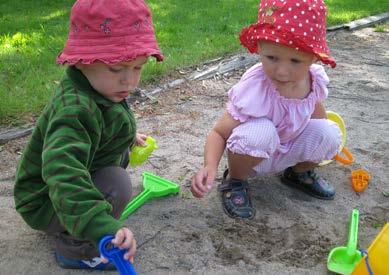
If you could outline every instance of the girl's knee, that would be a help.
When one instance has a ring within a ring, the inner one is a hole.
[[[337,124],[333,122],[328,120],[321,119],[319,120],[312,120],[309,124],[311,134],[318,147],[314,150],[316,154],[320,154],[326,159],[332,158],[338,151],[340,147],[342,139],[341,136],[341,132]]]
[[[227,147],[231,152],[241,154],[245,154],[250,155],[256,157],[269,157],[277,148],[279,144],[279,138],[275,127],[273,123],[269,120],[265,118],[255,118],[241,124],[234,129],[231,135],[227,141]]]
[[[321,120],[313,120],[309,123],[312,125],[312,131],[314,131],[316,136],[321,142],[321,143],[332,144],[337,147],[339,147],[341,142],[341,133],[340,129],[337,124],[331,121],[323,119],[319,119]]]

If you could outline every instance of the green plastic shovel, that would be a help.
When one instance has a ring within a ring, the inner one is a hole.
[[[123,221],[143,204],[149,200],[155,198],[169,195],[173,194],[177,194],[179,191],[179,186],[175,183],[158,176],[152,174],[148,172],[143,172],[143,184],[144,190],[133,199],[129,203],[125,208],[120,218],[121,221]]]
[[[331,250],[327,260],[327,268],[331,271],[340,274],[351,274],[358,263],[362,258],[362,256],[359,250],[357,250],[358,227],[359,217],[359,212],[356,208],[352,212],[349,227],[349,233],[347,247],[337,247]]]

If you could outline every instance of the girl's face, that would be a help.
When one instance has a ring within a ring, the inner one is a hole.
[[[76,66],[85,76],[96,91],[113,102],[120,102],[128,96],[130,92],[136,88],[140,80],[142,66],[147,62],[148,58],[144,56],[141,56],[131,61],[118,63],[114,65],[108,65],[102,62],[95,62],[91,64],[77,64]]]
[[[299,51],[276,43],[260,41],[259,43],[261,60],[262,60],[263,68],[266,74],[273,82],[278,87],[288,87],[296,85],[309,76],[309,68],[316,59],[313,54]]]

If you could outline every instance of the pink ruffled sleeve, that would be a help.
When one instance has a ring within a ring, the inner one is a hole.
[[[270,109],[271,103],[271,97],[265,96],[267,95],[268,85],[261,64],[257,64],[250,68],[242,77],[240,81],[229,90],[228,94],[229,100],[227,104],[227,110],[234,119],[244,122],[253,117],[262,117],[267,115]]]
[[[310,69],[312,75],[314,79],[313,82],[313,90],[316,95],[316,100],[319,101],[324,101],[328,96],[328,91],[327,86],[329,82],[329,79],[323,67],[323,66],[317,64],[313,64]]]

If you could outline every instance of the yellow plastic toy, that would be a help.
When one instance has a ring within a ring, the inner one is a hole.
[[[369,247],[367,251],[367,262],[366,260],[366,256],[361,260],[353,271],[352,275],[363,275],[376,274],[374,275],[383,274],[389,274],[389,223],[387,223],[378,235],[373,241]],[[371,272],[369,274],[369,267]]]
[[[347,164],[351,164],[354,160],[352,154],[345,148],[347,135],[346,134],[346,127],[344,122],[340,115],[332,111],[328,111],[326,112],[327,116],[327,120],[328,119],[338,124],[339,127],[341,131],[341,137],[342,139],[340,151],[347,157],[345,158],[338,154],[331,160],[325,160],[323,161],[319,164],[320,166],[325,165],[330,163],[334,160],[336,160],[341,163],[347,165]]]
[[[156,141],[152,137],[148,136],[145,141],[146,145],[147,146],[134,146],[129,154],[130,164],[133,167],[140,165],[145,162],[154,150],[158,148]]]

